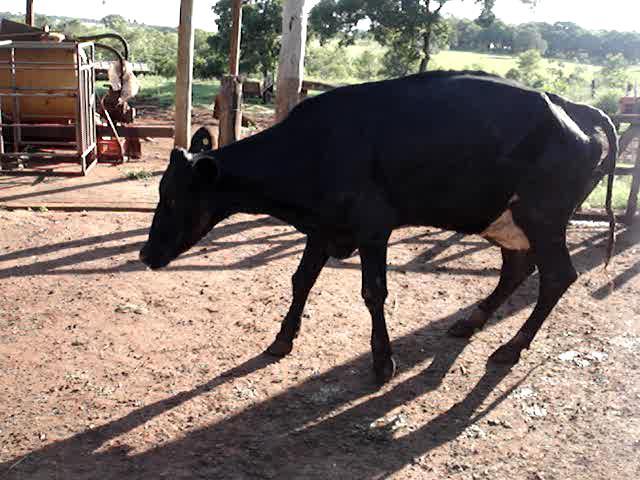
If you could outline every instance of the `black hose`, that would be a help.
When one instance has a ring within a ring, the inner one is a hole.
[[[105,38],[111,38],[119,40],[122,44],[124,53],[123,56],[125,60],[129,60],[129,47],[128,43],[124,37],[119,34],[115,33],[105,33],[101,34],[91,35],[76,37],[73,39],[80,41],[99,40]]]

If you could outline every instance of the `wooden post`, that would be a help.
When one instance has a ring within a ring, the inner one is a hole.
[[[239,78],[239,69],[242,11],[242,0],[233,0],[232,5],[232,30],[230,42],[229,65],[230,75],[223,77],[220,92],[216,103],[219,108],[220,117],[219,132],[219,144],[222,146],[235,142],[240,138],[241,132],[242,106],[242,84]]]
[[[286,117],[291,109],[299,102],[302,83],[307,26],[307,12],[305,8],[305,0],[285,0],[282,17],[283,22],[276,91],[276,121],[280,121]]]
[[[188,148],[188,144],[191,134],[191,117],[194,49],[194,31],[192,22],[193,0],[181,0],[180,15],[180,21],[178,31],[179,36],[178,41],[178,55],[175,102],[175,134],[174,143],[176,147]]]
[[[237,76],[229,75],[223,77],[218,102],[220,118],[219,144],[222,146],[230,144],[236,141],[240,138],[241,131],[242,111],[241,107],[242,103],[242,84]]]
[[[30,26],[34,26],[35,22],[35,14],[33,8],[33,0],[27,0],[26,3],[26,14],[25,23]]]
[[[625,215],[625,223],[630,226],[633,223],[637,209],[638,197],[640,190],[640,143],[636,152],[635,165],[630,192]]]

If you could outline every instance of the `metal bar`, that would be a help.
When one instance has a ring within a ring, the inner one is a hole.
[[[43,114],[40,113],[36,114],[23,114],[23,120],[34,119],[38,120],[42,119],[46,119],[49,121],[54,120],[52,121],[65,122],[70,119],[65,116],[54,114]],[[56,125],[65,126],[61,124],[56,123]]]
[[[87,175],[94,166],[98,164],[97,156],[93,156],[95,157],[90,161],[90,163],[85,166],[84,171],[84,175]],[[83,157],[83,159],[85,158],[87,157]]]
[[[29,146],[75,146],[77,142],[71,141],[37,141],[23,140],[22,144]]]
[[[63,64],[58,61],[53,62],[49,61],[38,61],[24,60],[23,60],[16,61],[15,65],[42,65],[47,66],[45,65],[58,66],[63,66],[66,64]],[[8,61],[0,61],[0,65],[12,65],[12,63]]]
[[[44,64],[42,65],[36,64],[33,65],[21,66],[17,70],[50,70],[63,71],[67,70],[72,71],[76,70],[75,66],[71,67],[60,65],[50,64],[52,65]],[[88,70],[92,65],[83,65],[81,69],[84,70]],[[0,69],[8,69],[7,64],[0,64]],[[18,62],[17,65],[21,65]]]
[[[50,93],[52,94],[46,93],[4,93],[0,92],[0,97],[6,96],[7,97],[67,97],[72,98],[77,96],[77,93],[73,92],[65,93]]]
[[[78,159],[78,154],[74,152],[75,153],[50,152],[52,153],[38,152],[29,152],[31,153],[23,152],[19,152],[17,153],[4,153],[3,156],[9,158],[22,158],[26,159],[33,158],[45,158],[49,159],[58,158],[69,158]]]
[[[36,62],[29,62],[27,66],[21,66],[27,64],[26,62],[22,63],[17,61],[16,65],[21,67],[18,70],[32,70],[36,69],[41,70],[68,70],[72,71],[77,69],[75,67],[64,66],[64,65],[51,62],[44,63]],[[11,64],[4,62],[0,62],[0,69],[10,69]],[[82,70],[87,70],[91,68],[94,64],[88,65],[86,64],[82,66]]]
[[[18,126],[12,128],[13,138],[13,148],[14,152],[19,152],[20,144],[20,116],[19,99],[16,97],[14,97],[13,102],[13,110],[12,115]],[[15,49],[13,48],[11,49],[10,58],[12,63],[11,76],[12,82],[12,86],[14,90],[17,88],[17,82],[15,65],[13,65],[15,61]],[[0,102],[2,98],[2,95],[0,95]]]
[[[75,55],[77,70],[76,77],[77,81],[76,85],[78,94],[75,102],[76,104],[76,114],[77,118],[75,128],[76,126],[76,136],[77,154],[81,156],[82,154],[84,144],[83,139],[83,132],[86,127],[86,123],[84,117],[82,109],[82,74],[80,70],[80,61],[81,59],[79,46],[76,46]],[[80,157],[80,161],[82,174],[86,174],[86,161],[84,157]]]
[[[34,123],[22,123],[18,124],[14,123],[0,123],[0,127],[4,126],[5,127],[10,127],[18,125],[24,128],[46,128],[50,127],[57,128],[73,128],[75,125],[75,123],[66,124],[64,125],[56,124]]]
[[[96,82],[95,73],[95,45],[89,43],[86,48],[89,50],[90,60],[92,66],[89,70],[89,85],[90,93],[88,110],[89,108],[89,117],[91,126],[89,130],[91,142],[91,152],[94,163],[98,160],[97,152],[97,144],[96,121],[96,109],[95,105],[96,103],[95,86]]]
[[[88,154],[92,153],[93,149],[97,148],[96,147],[96,143],[92,143],[81,155],[86,157]]]
[[[75,48],[75,43],[70,42],[52,43],[54,42],[48,43],[50,42],[45,43],[38,41],[16,41],[8,40],[8,44],[0,44],[0,48],[4,48],[29,49],[49,49],[72,50]],[[84,44],[90,43],[92,42],[84,42]]]
[[[21,92],[32,92],[45,91],[45,93],[54,92],[61,92],[75,91],[75,89],[71,87],[58,87],[54,88],[36,87],[16,87],[15,90]],[[0,89],[8,90],[10,87],[4,87],[0,86]]]
[[[4,170],[3,169],[2,161],[5,148],[2,127],[2,102],[0,97],[0,171]]]
[[[142,138],[146,137],[159,138],[173,138],[175,130],[173,126],[149,125],[128,125],[124,126],[117,126],[116,130],[119,136],[124,137]],[[96,129],[98,136],[111,136],[113,133],[109,127],[105,125],[97,125]]]
[[[44,65],[59,66],[69,68],[68,64],[61,63],[58,61],[50,62],[52,61],[38,61],[24,60],[20,60],[15,63],[17,65]],[[11,65],[11,62],[5,61],[0,61],[0,65]]]

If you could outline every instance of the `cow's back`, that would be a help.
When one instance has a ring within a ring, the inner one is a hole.
[[[304,101],[279,125],[232,148],[237,153],[245,149],[241,162],[235,157],[226,167],[240,177],[250,179],[253,188],[262,190],[264,196],[281,203],[283,209],[295,210],[297,216],[340,228],[349,228],[350,222],[360,216],[363,206],[380,204],[380,199],[394,211],[396,224],[425,224],[466,232],[480,232],[504,210],[521,180],[540,167],[540,156],[550,141],[562,141],[566,128],[551,109],[546,95],[493,76],[474,73],[433,72],[393,80],[343,87]]]
[[[396,80],[358,85],[335,90],[303,104],[291,118],[303,138],[305,125],[315,124],[326,137],[320,155],[312,161],[321,164],[313,181],[319,190],[330,188],[348,200],[350,194],[356,196],[373,187],[379,189],[398,214],[398,224],[429,224],[464,231],[480,231],[505,208],[521,176],[529,169],[534,158],[539,155],[549,134],[548,129],[558,128],[544,95],[492,76],[480,76],[476,74],[424,74]]]

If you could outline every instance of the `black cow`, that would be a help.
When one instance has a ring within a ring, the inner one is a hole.
[[[566,228],[573,211],[593,181],[602,148],[580,129],[564,110],[542,93],[481,72],[431,72],[403,78],[339,88],[300,103],[283,122],[248,138],[214,151],[192,155],[176,148],[160,184],[160,197],[147,242],[140,253],[141,260],[152,269],[163,267],[198,242],[215,224],[237,212],[269,214],[290,224],[307,235],[307,244],[293,281],[293,301],[276,338],[266,352],[282,357],[290,352],[300,327],[300,319],[309,292],[329,257],[346,258],[358,248],[362,267],[362,295],[372,318],[371,346],[377,382],[385,382],[393,376],[395,368],[384,316],[387,243],[392,230],[407,225],[433,226],[468,234],[479,234],[502,247],[503,264],[499,285],[470,317],[456,322],[450,333],[466,337],[485,324],[488,318],[536,267],[540,270],[540,293],[532,314],[517,334],[490,357],[495,363],[516,364],[523,349],[528,348],[546,317],[577,276],[566,245]]]

